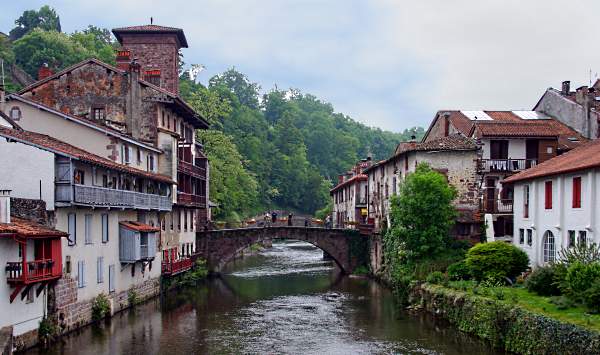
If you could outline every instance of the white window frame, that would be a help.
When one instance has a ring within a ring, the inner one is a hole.
[[[553,233],[548,229],[543,236],[543,260],[545,263],[552,262],[556,260],[556,239]]]

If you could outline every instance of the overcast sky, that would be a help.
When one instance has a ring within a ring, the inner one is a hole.
[[[201,74],[202,82],[233,65],[267,90],[276,84],[280,88],[297,88],[332,103],[335,109],[371,126],[397,131],[416,125],[427,126],[438,109],[531,109],[547,87],[559,87],[563,80],[572,80],[572,87],[589,84],[591,68],[593,78],[600,69],[600,51],[597,46],[597,29],[600,0],[480,0],[362,1],[340,0],[186,0],[153,1],[115,0],[90,1],[82,0],[25,0],[13,1],[3,0],[0,16],[0,30],[7,33],[14,25],[14,20],[25,10],[48,4],[59,12],[63,31],[70,32],[84,28],[89,24],[109,28],[149,23],[151,15],[155,24],[184,28],[190,48],[183,50],[185,63],[205,64],[207,70]]]

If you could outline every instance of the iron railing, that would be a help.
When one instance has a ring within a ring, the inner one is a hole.
[[[487,213],[513,213],[513,199],[484,199],[483,211]]]
[[[162,274],[175,274],[186,271],[192,268],[193,262],[191,258],[181,258],[183,259],[171,260],[164,260],[162,263]]]
[[[206,196],[199,195],[195,195],[182,192],[178,192],[177,197],[178,195],[178,204],[199,207],[205,207],[206,205]]]
[[[61,189],[57,189],[57,202],[69,202],[86,205],[102,207],[114,207],[151,210],[171,211],[172,207],[172,202],[169,197],[159,195],[123,190],[112,189],[100,187],[74,184],[75,185],[60,185]],[[72,188],[72,197],[64,188]]]
[[[40,259],[31,261],[7,262],[5,270],[7,275],[7,282],[21,282],[25,283],[39,281],[54,277],[54,276],[58,277],[61,275],[53,275],[53,268],[56,262],[54,259]]]
[[[479,166],[480,171],[485,172],[514,172],[524,170],[533,167],[537,165],[537,159],[481,159]]]

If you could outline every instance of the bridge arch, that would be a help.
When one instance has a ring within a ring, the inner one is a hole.
[[[284,239],[293,239],[307,242],[319,248],[329,254],[344,273],[352,273],[359,264],[364,262],[357,254],[361,254],[361,250],[357,253],[357,249],[367,248],[367,244],[363,243],[366,239],[354,232],[342,229],[329,229],[309,227],[283,226],[279,227],[230,229],[198,232],[196,238],[197,253],[206,260],[209,270],[213,272],[219,272],[223,266],[234,258],[236,254],[253,244],[267,240]]]

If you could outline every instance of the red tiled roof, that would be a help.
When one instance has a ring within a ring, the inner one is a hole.
[[[16,234],[25,237],[66,237],[69,235],[67,233],[51,228],[41,225],[32,221],[20,218],[15,217],[11,217],[11,223],[0,223],[0,234]]]
[[[159,181],[172,184],[175,183],[170,177],[164,175],[152,173],[127,166],[99,156],[49,136],[28,131],[22,131],[0,127],[0,136],[27,144],[34,145],[47,150],[60,154],[69,156],[92,164],[96,164],[108,168]]]
[[[368,176],[364,174],[358,174],[347,180],[337,185],[330,190],[330,192],[334,192],[344,186],[348,185],[348,184],[360,181],[364,181],[368,179]]]
[[[129,229],[132,230],[140,232],[157,232],[161,229],[160,228],[152,226],[135,221],[122,221],[121,220],[120,225]]]
[[[511,176],[504,180],[504,183],[513,183],[519,181],[528,180],[548,176],[562,174],[587,169],[600,167],[600,140],[594,140],[561,155],[546,161],[536,166]]]
[[[507,122],[485,121],[483,122],[478,122],[475,126],[475,132],[478,137],[559,137],[559,132],[552,125],[541,121],[528,122],[524,121],[518,122]]]
[[[459,111],[451,111],[448,118],[450,122],[458,131],[464,135],[468,135],[472,128],[473,122],[469,118],[465,116]]]
[[[188,44],[186,38],[182,29],[178,28],[163,26],[156,25],[150,24],[152,25],[145,25],[133,26],[117,28],[112,29],[113,33],[119,42],[122,43],[122,38],[121,34],[128,33],[172,33],[176,34],[182,48],[188,48]]]

